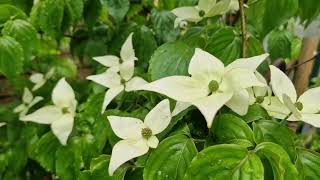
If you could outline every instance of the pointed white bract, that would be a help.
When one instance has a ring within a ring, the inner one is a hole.
[[[35,91],[43,86],[46,82],[48,80],[53,76],[55,70],[53,69],[55,68],[51,68],[45,75],[41,73],[37,73],[33,74],[30,76],[30,81],[35,84],[34,85],[32,89],[32,91]]]
[[[170,106],[168,98],[159,103],[148,113],[143,121],[139,119],[130,117],[108,116],[109,121],[112,129],[117,136],[122,139],[117,143],[113,146],[109,168],[109,174],[112,176],[116,169],[126,162],[136,157],[146,154],[150,148],[155,148],[159,145],[159,141],[155,135],[161,133],[169,125],[171,118]]]
[[[263,107],[267,110],[270,115],[281,119],[285,118],[287,115],[289,121],[303,121],[316,127],[320,127],[320,100],[319,102],[320,94],[320,87],[310,89],[305,92],[297,99],[297,94],[293,84],[289,78],[279,69],[273,66],[270,66],[271,76],[271,86],[274,93],[276,97],[272,97],[270,102],[262,103]]]
[[[221,61],[212,55],[202,50],[197,48],[190,62],[188,71],[191,76],[172,76],[163,78],[145,85],[140,88],[142,90],[147,90],[157,92],[165,95],[175,100],[180,101],[177,107],[174,111],[175,115],[188,107],[187,104],[180,104],[183,103],[188,103],[197,107],[206,119],[208,128],[210,128],[216,113],[224,105],[226,105],[238,114],[243,115],[247,113],[249,102],[249,96],[246,89],[252,87],[262,87],[266,85],[259,81],[254,73],[261,62],[267,58],[267,54],[262,55],[246,59],[238,59],[226,67],[224,65]]]
[[[15,113],[19,113],[19,116],[20,118],[26,115],[31,107],[33,106],[42,100],[43,100],[43,98],[39,96],[34,97],[28,88],[24,88],[24,92],[22,98],[22,103],[13,110]]]
[[[216,0],[199,0],[198,4],[197,6],[183,7],[179,7],[175,9],[172,10],[172,13],[176,15],[177,17],[175,21],[175,27],[177,27],[181,22],[186,21],[192,22],[196,22],[196,23],[200,21],[204,18],[211,17],[224,14],[230,10],[232,10],[229,8],[235,9],[235,5],[232,0],[221,0],[217,2]]]
[[[262,103],[265,99],[266,96],[270,97],[272,92],[271,93],[271,88],[269,87],[267,82],[263,76],[258,72],[255,72],[257,79],[262,83],[266,85],[263,87],[252,87],[247,89],[249,96],[249,104],[251,105],[255,103],[259,103],[258,104]]]
[[[7,124],[4,122],[0,122],[0,127],[5,126]]]
[[[62,145],[67,145],[67,140],[72,131],[77,103],[74,92],[71,86],[66,82],[64,78],[61,78],[53,90],[52,95],[52,99],[53,105],[45,106],[32,113],[27,115],[20,118],[20,120],[33,122],[41,124],[50,124],[53,133],[58,139]]]
[[[116,56],[112,55],[108,55],[96,57],[93,57],[93,59],[102,65],[106,67],[111,68],[116,72],[117,72],[120,70],[122,62],[123,63],[133,61],[130,63],[135,63],[133,62],[138,59],[135,57],[135,53],[133,47],[132,41],[133,33],[130,33],[129,35],[122,46],[121,50],[120,51],[120,58]]]
[[[93,58],[100,63],[109,68],[105,72],[100,74],[88,76],[87,79],[99,84],[105,87],[109,88],[106,93],[104,99],[101,111],[102,114],[110,102],[118,95],[123,91],[127,91],[127,92],[136,90],[139,87],[147,83],[148,82],[140,77],[134,77],[134,61],[138,59],[135,57],[134,50],[132,44],[132,37],[133,33],[131,33],[123,45],[120,54],[122,62],[118,57],[111,55],[100,57]]]

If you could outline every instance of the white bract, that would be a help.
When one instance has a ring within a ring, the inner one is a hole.
[[[61,78],[53,90],[52,95],[52,99],[53,105],[49,105],[41,108],[34,112],[19,119],[25,121],[29,121],[41,124],[50,124],[54,135],[56,136],[62,145],[67,145],[67,140],[72,131],[73,127],[75,114],[77,103],[74,92],[71,86],[66,82],[64,78]]]
[[[34,91],[42,87],[46,82],[46,81],[52,77],[54,73],[54,68],[51,68],[45,75],[41,73],[36,73],[31,75],[30,77],[30,81],[34,83],[35,85],[33,86],[32,91]]]
[[[139,89],[157,92],[165,95],[180,102],[177,105],[174,111],[175,116],[180,111],[188,107],[188,104],[196,106],[204,116],[207,122],[207,126],[210,128],[216,113],[223,105],[226,105],[238,114],[243,115],[247,113],[249,102],[249,95],[246,89],[247,88],[255,86],[266,86],[258,80],[254,73],[259,65],[269,54],[265,54],[245,59],[245,58],[236,60],[226,67],[224,65],[221,61],[212,55],[202,50],[197,48],[190,62],[188,71],[191,76],[172,76],[163,78],[140,87]]]
[[[4,122],[0,122],[0,127],[5,126],[7,124]]]
[[[34,97],[28,88],[24,88],[24,92],[22,98],[22,103],[13,110],[15,113],[19,113],[19,116],[20,118],[26,115],[31,107],[33,106],[42,100],[43,100],[43,97],[38,96]]]
[[[263,103],[263,107],[267,110],[270,115],[276,118],[283,119],[289,115],[288,120],[291,121],[303,121],[316,127],[320,127],[320,100],[319,102],[320,96],[320,87],[310,89],[305,92],[297,99],[297,94],[294,86],[290,79],[279,69],[274,66],[270,66],[271,75],[271,79],[270,83],[275,96],[271,98],[270,103]]]
[[[229,11],[231,3],[234,0],[222,0],[218,2],[215,1],[217,0],[199,0],[199,2],[197,6],[183,7],[179,7],[175,9],[172,10],[172,13],[176,15],[177,17],[175,21],[175,27],[177,27],[180,23],[182,21],[196,22],[196,23],[207,17],[212,17],[217,15],[221,15]],[[231,7],[234,8],[234,5]]]
[[[262,87],[252,87],[247,89],[249,94],[249,104],[251,105],[255,103],[261,104],[265,99],[266,94],[267,95],[271,96],[271,90],[268,86],[267,82],[263,76],[258,72],[255,72],[255,74],[258,80],[266,86]]]
[[[132,39],[133,33],[131,33],[127,38],[122,47],[120,51],[120,58],[116,56],[112,55],[107,55],[103,56],[95,57],[93,59],[101,64],[106,67],[111,68],[116,72],[117,72],[122,68],[127,68],[124,66],[128,66],[135,63],[133,62],[138,59],[135,57],[135,53],[133,48]]]
[[[170,106],[168,98],[159,103],[148,113],[143,121],[139,119],[130,117],[108,116],[108,119],[113,130],[116,135],[123,140],[121,140],[115,144],[112,150],[111,158],[109,166],[109,174],[113,175],[114,171],[124,163],[136,157],[146,154],[150,148],[157,148],[159,141],[155,135],[160,133],[169,125],[171,118]]]
[[[103,73],[96,75],[91,75],[86,78],[108,88],[109,88],[106,93],[104,99],[103,105],[101,111],[103,113],[110,102],[119,94],[124,90],[128,92],[131,91],[136,90],[136,88],[147,83],[148,82],[140,77],[133,77],[134,73],[134,60],[136,60],[132,46],[131,39],[133,34],[131,33],[125,43],[121,50],[121,58],[125,60],[121,63],[119,58],[115,56],[109,56],[106,58],[96,58],[97,61],[109,68]]]

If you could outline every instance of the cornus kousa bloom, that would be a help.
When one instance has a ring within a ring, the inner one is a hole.
[[[271,91],[270,87],[268,87],[267,81],[265,79],[260,73],[256,72],[255,73],[255,74],[258,80],[266,86],[262,87],[252,87],[247,89],[249,94],[249,104],[251,105],[255,103],[262,104],[260,103],[264,102],[266,96],[270,97],[271,95]]]
[[[62,145],[67,145],[67,140],[72,131],[73,127],[75,114],[77,103],[74,92],[71,86],[66,82],[63,77],[57,84],[53,90],[52,95],[52,99],[53,105],[49,105],[41,108],[34,112],[19,119],[25,121],[29,121],[41,124],[50,124],[54,135],[56,136]]]
[[[144,122],[139,119],[128,117],[108,116],[108,119],[115,134],[122,139],[117,143],[113,146],[109,168],[109,174],[113,175],[114,171],[124,163],[136,157],[141,156],[147,153],[150,148],[157,148],[159,141],[155,135],[160,133],[169,125],[171,118],[169,100],[165,99],[155,106],[146,116]]]
[[[181,24],[182,21],[196,22],[196,23],[207,17],[212,17],[217,15],[221,15],[225,13],[229,10],[232,0],[221,0],[217,2],[215,1],[217,0],[199,0],[199,2],[197,6],[184,7],[180,7],[172,10],[172,13],[176,15],[177,17],[175,21],[175,27],[176,27]]]
[[[34,83],[34,87],[33,85],[32,91],[34,91],[42,87],[46,82],[48,80],[53,76],[55,70],[53,69],[55,68],[51,68],[46,74],[38,73],[32,74],[30,77],[30,81]]]
[[[270,102],[263,103],[263,107],[267,110],[270,115],[276,118],[282,119],[286,118],[290,121],[303,121],[316,127],[320,127],[320,100],[319,102],[320,96],[320,87],[310,89],[305,92],[297,99],[297,94],[293,84],[289,78],[279,69],[274,66],[270,66],[271,76],[271,82],[270,80],[271,87],[276,97],[271,97]]]
[[[21,117],[25,116],[28,112],[30,108],[42,100],[43,100],[43,98],[39,96],[34,97],[28,88],[24,88],[24,92],[22,98],[22,103],[13,110],[15,113],[19,113],[20,118]]]
[[[207,122],[207,126],[210,128],[215,115],[220,108],[225,104],[235,112],[242,115],[246,114],[249,106],[249,95],[246,89],[247,88],[255,86],[266,86],[258,80],[254,73],[254,72],[261,62],[268,56],[267,54],[245,59],[238,59],[226,67],[224,65],[221,61],[212,55],[202,50],[197,48],[190,62],[188,71],[191,76],[172,76],[163,78],[140,87],[139,89],[152,91],[160,93],[178,101],[174,114],[188,107],[188,104],[196,106],[201,111]]]
[[[122,47],[120,51],[120,58],[116,56],[112,55],[107,55],[103,56],[95,57],[93,59],[106,67],[112,68],[115,72],[117,72],[121,69],[126,69],[129,67],[134,66],[134,61],[138,59],[135,56],[135,54],[132,43],[132,39],[133,33],[131,33],[127,38]]]
[[[5,126],[7,124],[4,122],[0,122],[0,127]]]

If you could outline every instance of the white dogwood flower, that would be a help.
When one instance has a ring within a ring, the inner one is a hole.
[[[139,77],[133,77],[134,71],[134,62],[132,61],[127,61],[120,65],[119,73],[117,72],[112,68],[107,69],[105,72],[97,75],[92,75],[87,77],[87,79],[91,80],[99,84],[108,88],[109,88],[106,92],[103,103],[101,111],[103,113],[110,102],[119,94],[124,90],[128,92],[136,90],[139,87],[147,83],[143,78]]]
[[[108,116],[108,119],[113,130],[116,135],[123,140],[121,140],[115,144],[112,150],[111,158],[109,166],[109,174],[113,175],[114,171],[124,163],[136,157],[146,154],[150,148],[157,148],[159,141],[155,135],[161,133],[169,125],[171,118],[170,106],[168,98],[159,103],[148,113],[143,121],[139,119],[130,117]]]
[[[47,80],[51,78],[53,75],[55,70],[53,69],[55,68],[51,68],[45,75],[41,73],[36,73],[31,75],[30,77],[30,81],[34,83],[35,84],[32,89],[32,91],[34,91],[40,88],[45,84]]]
[[[21,118],[20,120],[33,122],[41,124],[50,124],[54,135],[56,136],[62,145],[67,145],[67,140],[72,131],[73,127],[75,114],[77,103],[74,92],[71,86],[66,82],[64,78],[61,78],[53,90],[52,95],[52,99],[53,105],[49,105],[41,108],[34,112]]]
[[[226,105],[238,114],[246,114],[249,104],[249,95],[246,89],[247,88],[255,86],[265,86],[256,77],[254,73],[255,70],[263,60],[265,60],[268,55],[266,54],[245,59],[243,58],[235,61],[226,67],[224,65],[221,61],[212,55],[202,50],[197,48],[190,62],[188,71],[191,76],[172,76],[163,78],[140,87],[139,89],[157,92],[165,95],[180,102],[174,111],[177,115],[177,107],[179,111],[191,104],[197,107],[204,116],[207,122],[207,126],[210,128],[216,113],[223,105]],[[183,105],[181,102],[188,103]]]
[[[270,115],[276,118],[282,119],[286,117],[291,114],[293,114],[287,119],[290,121],[303,121],[316,127],[320,127],[320,100],[319,102],[320,96],[320,87],[313,88],[308,90],[302,94],[298,99],[297,94],[294,86],[290,79],[279,69],[274,66],[270,66],[271,76],[271,87],[276,97],[272,97],[270,103],[263,103],[263,107],[267,110]]]
[[[216,2],[216,0],[199,0],[198,4],[197,6],[179,7],[175,9],[172,10],[172,13],[176,15],[177,17],[175,21],[175,27],[177,27],[180,23],[182,21],[196,22],[196,23],[207,17],[212,17],[217,15],[221,15],[225,13],[229,10],[232,0],[223,0]]]
[[[19,113],[19,116],[20,118],[26,115],[31,107],[33,106],[42,100],[43,100],[43,97],[38,96],[34,97],[28,88],[24,88],[24,92],[22,98],[22,103],[13,110],[15,113]]]
[[[118,72],[122,67],[120,66],[128,66],[133,63],[134,65],[134,61],[138,59],[135,57],[135,53],[133,48],[132,39],[133,33],[131,33],[127,38],[122,46],[121,50],[120,51],[120,58],[116,56],[112,55],[108,55],[96,57],[93,57],[93,59],[101,64],[106,67],[112,68],[114,71]]]
[[[0,127],[5,126],[7,124],[4,122],[0,122]]]
[[[271,90],[269,86],[268,88],[268,84],[264,77],[258,72],[255,72],[255,74],[258,80],[266,86],[262,87],[252,87],[247,89],[249,94],[249,104],[251,105],[255,103],[257,103],[259,104],[263,102],[264,101],[266,96],[270,97],[271,95]]]

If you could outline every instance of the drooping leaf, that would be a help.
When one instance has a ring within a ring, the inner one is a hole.
[[[211,131],[213,132],[213,134],[219,143],[228,143],[233,140],[243,139],[247,140],[252,143],[254,142],[253,138],[253,134],[252,131],[245,121],[238,117],[234,115],[230,114],[222,114],[217,117],[214,121]]]
[[[0,24],[4,24],[7,21],[13,18],[16,19],[27,19],[27,17],[25,13],[19,9],[12,5],[6,4],[1,4],[0,7]]]
[[[12,37],[22,45],[24,53],[24,56],[25,60],[31,60],[32,55],[36,52],[38,47],[39,47],[39,40],[37,36],[37,33],[35,29],[29,22],[19,19],[12,21],[11,20],[6,22],[2,30],[2,35],[7,35]]]
[[[247,149],[242,146],[238,145],[230,144],[222,144],[209,147],[198,153],[198,154],[192,161],[185,175],[184,180],[194,180],[215,179],[231,179],[238,180],[243,179],[264,180],[264,171],[263,166],[258,156],[254,153],[249,152]]]
[[[275,121],[269,120],[259,120],[261,121],[256,121],[253,123],[253,127],[254,137],[256,143],[259,144],[263,142],[271,142],[275,143],[279,145],[284,149],[286,150],[292,160],[294,160],[296,156],[296,152],[293,138],[293,134],[291,130],[285,126]]]
[[[286,31],[275,30],[271,32],[268,37],[268,48],[270,55],[270,57],[274,60],[276,60],[278,58],[291,58],[291,42],[293,39],[293,37],[291,33],[287,31]]]
[[[149,72],[153,81],[164,77],[175,75],[187,75],[188,73],[188,66],[192,56],[194,53],[194,49],[181,42],[176,42],[172,43],[167,43],[161,46],[155,51],[150,60]]]
[[[101,0],[92,0],[88,1],[85,1],[84,12],[84,18],[85,22],[90,30],[92,28],[96,23],[100,15],[100,13],[102,9],[102,5],[100,1]]]
[[[193,158],[197,153],[197,150],[192,140],[184,135],[176,135],[169,137],[162,141],[159,145],[150,155],[144,170],[144,174],[143,176],[145,180],[162,179],[169,178],[173,180],[178,180],[182,179],[184,175],[187,168],[191,162]]]
[[[256,147],[255,150],[259,156],[262,156],[268,159],[268,161],[272,167],[274,180],[298,180],[298,172],[294,165],[291,161],[289,156],[286,152],[280,145],[270,142],[263,142]]]
[[[315,18],[320,14],[320,1],[316,0],[299,0],[299,14],[302,21],[307,21],[307,25],[308,24]]]
[[[0,72],[4,75],[9,78],[13,78],[15,77],[22,72],[23,68],[24,60],[24,54],[23,49],[19,42],[18,42],[14,39],[12,37],[6,36],[2,36],[4,37],[0,37]]]
[[[299,170],[299,175],[300,179],[318,179],[320,178],[320,174],[319,170],[320,166],[320,154],[306,149],[298,149],[297,154],[296,168]]]
[[[130,7],[130,1],[128,0],[101,0],[103,4],[107,8],[108,12],[115,20],[120,21],[124,18],[128,11]]]
[[[70,14],[72,24],[73,23],[75,23],[81,19],[83,15],[84,5],[84,0],[65,0],[65,6],[67,7],[65,7],[69,14]]]

